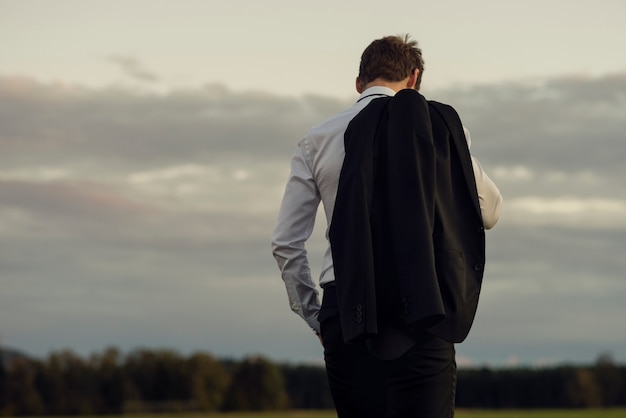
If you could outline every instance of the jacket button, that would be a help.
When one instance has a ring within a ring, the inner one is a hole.
[[[484,226],[481,225],[476,228],[477,232],[483,232],[484,230]]]
[[[484,264],[478,263],[473,266],[473,267],[475,271],[479,271],[483,270],[484,266],[482,265]]]
[[[363,309],[363,305],[361,304],[357,304],[355,307],[355,323],[357,324],[361,324],[363,320],[363,314],[364,316]]]

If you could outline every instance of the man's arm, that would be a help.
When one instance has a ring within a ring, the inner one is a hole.
[[[472,164],[479,200],[480,208],[484,226],[487,230],[494,227],[498,221],[500,216],[502,203],[502,196],[498,188],[485,172],[479,162],[475,157],[471,156]],[[471,145],[471,139],[469,131],[464,127],[465,136],[468,144],[468,149]]]
[[[305,247],[305,243],[311,236],[320,199],[311,171],[304,157],[302,148],[298,147],[291,161],[291,172],[288,179],[277,222],[272,237],[272,249],[273,255],[277,262],[286,288],[291,309],[305,320],[318,335],[320,330],[317,318],[320,307],[317,289],[312,279]]]

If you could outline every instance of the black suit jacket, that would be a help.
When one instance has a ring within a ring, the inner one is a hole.
[[[454,109],[441,103],[428,102],[416,91],[405,89],[390,98],[375,99],[352,120],[345,133],[345,154],[329,235],[333,257],[338,309],[345,341],[350,342],[360,338],[378,334],[381,327],[399,318],[410,329],[424,329],[451,342],[460,342],[466,338],[475,316],[482,279],[485,256],[484,231],[470,156],[460,119]]]

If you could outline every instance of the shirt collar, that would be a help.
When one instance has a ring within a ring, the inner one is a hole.
[[[389,87],[379,86],[372,86],[362,92],[357,101],[361,101],[366,98],[371,100],[376,97],[383,96],[395,96],[395,91]]]

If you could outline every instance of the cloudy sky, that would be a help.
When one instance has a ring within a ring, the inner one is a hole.
[[[170,1],[0,0],[0,343],[39,356],[66,347],[85,355],[113,345],[127,351],[139,347],[176,349],[184,353],[203,350],[225,357],[259,353],[279,361],[321,362],[321,347],[304,322],[289,310],[285,291],[268,245],[294,146],[309,128],[355,101],[354,81],[361,51],[374,39],[390,34],[409,33],[420,42],[427,62],[422,91],[428,97],[453,104],[472,133],[472,151],[499,186],[506,200],[501,221],[488,235],[488,263],[478,317],[469,339],[457,348],[461,364],[550,364],[562,362],[593,362],[602,352],[626,362],[626,262],[623,255],[626,247],[626,59],[624,53],[626,3],[621,1],[531,0],[523,2],[488,0],[435,2],[398,0],[297,2],[292,0]],[[316,275],[324,246],[321,226],[309,245]]]

